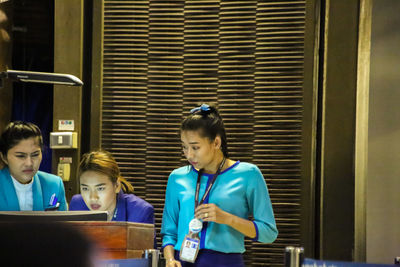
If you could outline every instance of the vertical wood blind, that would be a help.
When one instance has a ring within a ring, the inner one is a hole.
[[[283,266],[284,247],[289,245],[300,246],[300,177],[302,126],[305,0],[278,1],[256,0],[179,0],[172,1],[158,0],[103,0],[103,52],[102,67],[101,146],[115,156],[125,177],[133,184],[137,195],[145,199],[155,207],[159,247],[162,243],[159,235],[167,180],[170,171],[187,163],[182,156],[180,140],[177,134],[182,118],[187,115],[189,110],[203,102],[217,102],[226,126],[231,159],[251,162],[259,166],[268,184],[279,232],[278,239],[272,244],[262,244],[246,240],[245,266]]]

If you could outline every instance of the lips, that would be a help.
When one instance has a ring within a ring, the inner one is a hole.
[[[91,204],[90,206],[92,210],[98,210],[101,206],[102,205],[96,204]]]

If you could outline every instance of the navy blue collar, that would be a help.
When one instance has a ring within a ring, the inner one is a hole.
[[[221,172],[220,175],[221,175],[235,167],[240,163],[240,160],[237,160],[234,164]],[[196,170],[192,165],[190,165],[193,171],[197,174],[198,172],[197,168]],[[202,173],[202,175],[207,176],[212,176],[215,174]]]

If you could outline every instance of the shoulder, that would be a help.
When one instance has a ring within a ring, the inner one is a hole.
[[[72,198],[69,205],[69,210],[77,210],[88,209],[83,199],[82,195],[78,194],[77,194],[72,197]]]
[[[42,184],[43,183],[49,185],[58,185],[62,184],[62,179],[58,176],[48,173],[42,171],[38,171],[37,174],[36,174]]]
[[[9,173],[6,167],[0,170],[0,177],[2,177],[2,179],[0,179],[0,183],[6,179],[3,179],[3,177],[5,177],[9,176]]]
[[[191,171],[192,169],[191,165],[186,165],[188,166],[184,166],[176,169],[171,172],[170,177],[180,177],[188,175]]]
[[[133,194],[122,194],[122,199],[124,200],[128,207],[134,208],[137,209],[139,208],[144,209],[154,210],[153,206],[149,203],[141,198]]]
[[[261,174],[261,172],[259,168],[254,164],[246,162],[240,162],[232,169],[236,172],[239,172],[244,173],[242,172],[254,173]]]
[[[12,188],[14,188],[13,182],[8,169],[9,168],[5,167],[4,168],[0,170],[0,192],[5,193],[3,194],[7,194],[12,192]],[[0,194],[1,196],[1,193]]]
[[[230,174],[235,177],[241,177],[245,179],[248,183],[259,183],[260,181],[264,181],[264,177],[261,172],[257,165],[251,163],[245,162],[240,162],[237,164],[230,170]]]
[[[148,223],[154,223],[154,210],[153,206],[146,201],[137,196],[133,194],[122,194],[122,198],[125,203],[126,220],[131,222]]]
[[[4,168],[0,169],[0,174],[2,175],[6,173],[8,169],[7,167],[2,167]]]
[[[78,194],[74,195],[71,199],[71,203],[74,202],[83,201],[83,198],[81,194]]]
[[[6,177],[10,176],[10,175],[8,167],[5,167],[1,169],[0,172],[0,176],[2,176]]]
[[[197,175],[195,171],[193,169],[191,165],[187,165],[174,170],[171,173],[168,180],[168,187],[179,187],[184,184],[186,184],[188,177],[197,177]]]

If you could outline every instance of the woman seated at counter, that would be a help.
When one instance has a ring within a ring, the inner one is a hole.
[[[61,178],[57,176],[38,170],[42,160],[43,139],[40,129],[35,124],[27,122],[16,121],[8,124],[2,133],[0,139],[0,154],[1,160],[4,166],[0,171],[0,211],[26,211],[63,210],[67,209],[64,186]]]
[[[81,194],[74,195],[71,200],[69,210],[83,210],[108,211],[108,221],[124,221],[154,224],[154,210],[153,206],[144,200],[138,197],[133,194],[133,186],[122,177],[117,163],[111,154],[106,151],[94,151],[89,153],[84,154],[79,166],[78,175],[80,182],[80,188]]]

